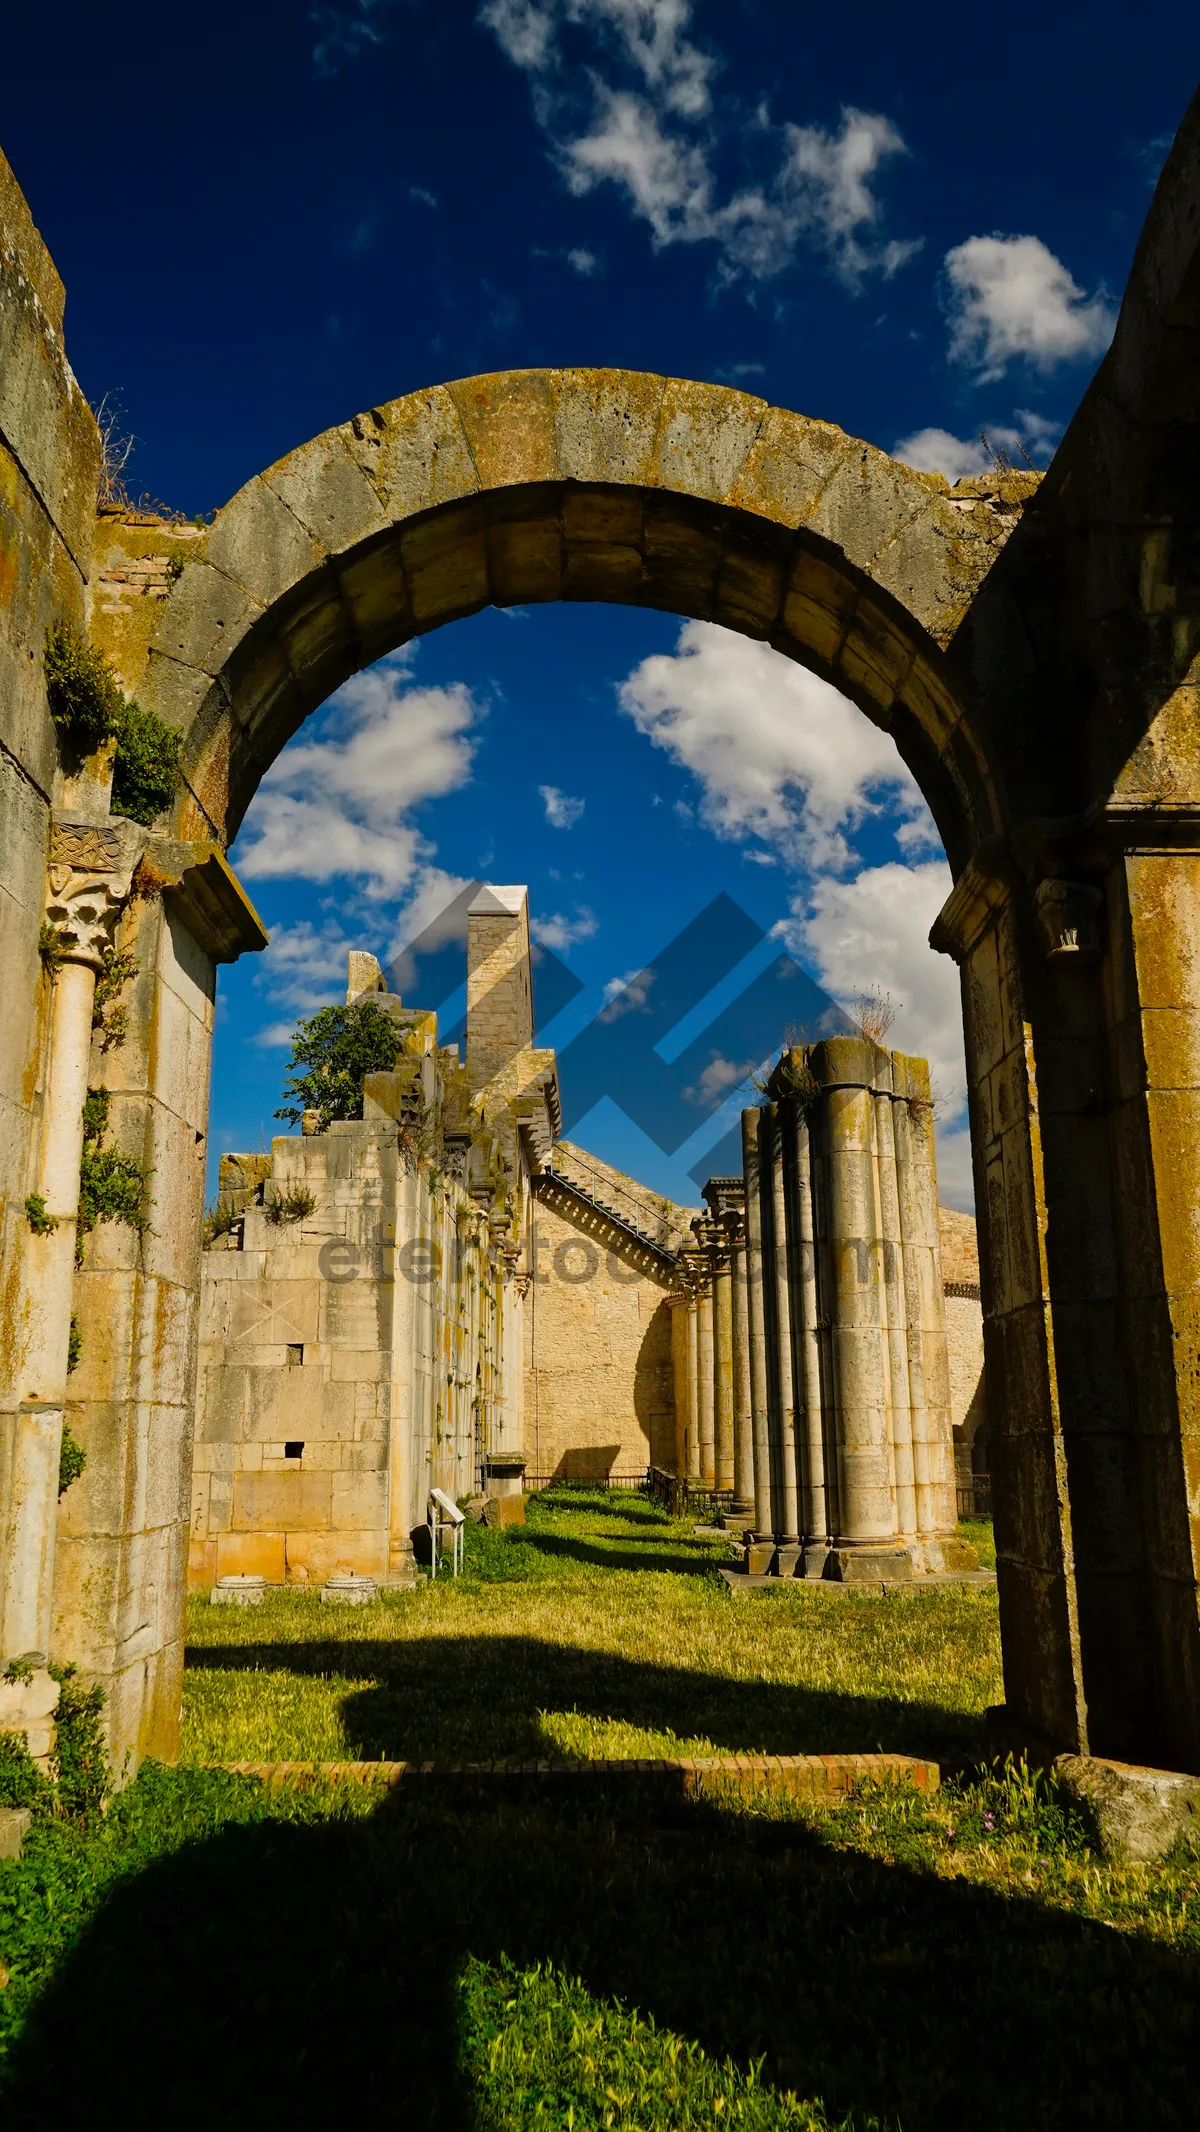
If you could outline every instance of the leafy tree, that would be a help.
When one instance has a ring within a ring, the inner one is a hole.
[[[290,1073],[283,1090],[286,1104],[273,1115],[296,1124],[307,1109],[319,1112],[322,1131],[334,1120],[362,1119],[364,1079],[368,1073],[394,1070],[399,1048],[398,1032],[392,1018],[369,1000],[353,1005],[328,1007],[299,1022],[292,1042]]]

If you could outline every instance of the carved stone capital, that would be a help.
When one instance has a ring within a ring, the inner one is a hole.
[[[1037,925],[1048,958],[1089,958],[1099,954],[1101,946],[1100,921],[1102,898],[1099,888],[1082,882],[1053,878],[1039,882],[1035,892]]]
[[[98,969],[104,951],[111,946],[116,924],[130,893],[133,872],[146,842],[146,833],[124,820],[104,823],[57,819],[51,829],[45,921],[58,936],[59,959]]]

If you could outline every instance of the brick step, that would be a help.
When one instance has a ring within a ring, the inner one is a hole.
[[[776,1756],[522,1761],[518,1760],[448,1763],[391,1761],[307,1763],[301,1762],[238,1762],[201,1765],[275,1785],[333,1782],[376,1784],[392,1788],[415,1781],[474,1782],[495,1785],[585,1780],[615,1782],[636,1778],[652,1780],[683,1794],[765,1789],[814,1799],[844,1797],[862,1783],[906,1785],[922,1793],[938,1790],[941,1766],[932,1759],[890,1753]]]

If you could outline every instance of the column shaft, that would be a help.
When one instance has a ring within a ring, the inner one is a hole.
[[[794,1370],[789,1272],[790,1258],[786,1216],[786,1197],[781,1105],[771,1103],[763,1113],[769,1138],[770,1184],[771,1286],[774,1329],[774,1397],[771,1404],[771,1418],[775,1439],[775,1531],[781,1539],[792,1541],[799,1537],[799,1515]]]
[[[714,1297],[711,1277],[704,1275],[697,1298],[697,1391],[699,1479],[704,1487],[716,1486],[715,1459]]]
[[[797,1116],[795,1138],[796,1251],[793,1266],[793,1285],[798,1329],[797,1346],[803,1386],[806,1441],[804,1518],[806,1537],[818,1542],[828,1540],[830,1530],[826,1483],[825,1420],[822,1380],[811,1140],[807,1119]]]
[[[752,1424],[750,1346],[747,1282],[747,1248],[743,1226],[732,1247],[733,1427],[734,1433],[734,1489],[737,1508],[744,1510],[752,1509],[754,1497],[754,1458]]]
[[[759,1130],[763,1112],[756,1107],[742,1112],[743,1171],[745,1192],[748,1346],[749,1352],[755,1531],[766,1539],[772,1532],[768,1404],[767,1348]]]

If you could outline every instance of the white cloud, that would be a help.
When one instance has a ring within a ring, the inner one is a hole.
[[[437,210],[438,204],[437,198],[430,190],[417,185],[410,185],[408,189],[411,198],[433,210]]]
[[[585,247],[574,247],[567,250],[565,257],[574,271],[582,277],[588,278],[596,274],[599,262],[596,255]]]
[[[963,439],[940,427],[927,427],[895,443],[892,456],[921,471],[942,472],[951,482],[984,474],[995,469],[999,453],[1014,463],[1048,464],[1062,427],[1031,410],[1018,410],[1015,417],[1016,426],[990,423],[977,439]]]
[[[598,929],[598,920],[588,906],[576,906],[576,917],[570,918],[560,912],[531,920],[530,931],[535,943],[562,954],[578,941],[594,936]]]
[[[733,1089],[742,1085],[761,1062],[757,1059],[731,1060],[714,1051],[694,1086],[683,1090],[686,1099],[710,1109]]]
[[[847,283],[855,286],[868,271],[892,276],[920,245],[881,238],[877,182],[884,161],[907,152],[898,128],[884,116],[844,106],[838,129],[772,124],[761,107],[751,118],[716,123],[711,99],[713,60],[688,38],[692,0],[485,0],[478,18],[532,82],[535,117],[551,139],[570,190],[581,196],[606,183],[616,185],[651,231],[654,245],[710,243],[718,248],[723,278],[771,279],[790,265],[802,243],[824,252]],[[765,162],[763,177],[722,199],[716,164],[725,141],[736,136],[741,153]],[[592,64],[582,67],[564,49],[563,32],[570,28],[590,42]],[[591,123],[579,130],[581,98],[591,97]]]
[[[551,784],[540,784],[537,789],[544,804],[546,820],[553,828],[570,831],[584,814],[586,802],[583,798],[571,797]]]
[[[998,379],[1012,359],[1023,357],[1037,369],[1045,372],[1063,362],[1102,354],[1109,344],[1115,324],[1115,313],[1103,292],[1089,298],[1060,261],[1037,236],[990,236],[972,237],[947,253],[944,262],[949,288],[950,357],[976,372],[980,383]]]
[[[334,723],[326,738],[291,742],[268,772],[247,815],[236,855],[239,869],[248,879],[291,878],[325,881],[341,875],[359,876],[372,897],[398,897],[415,886],[433,856],[433,848],[407,816],[418,804],[457,789],[469,780],[475,745],[472,732],[485,710],[462,683],[439,689],[408,686],[410,660],[400,654],[352,678],[331,700]]]
[[[648,738],[694,775],[701,784],[700,819],[723,839],[758,839],[793,865],[842,869],[852,861],[845,832],[885,804],[911,821],[927,819],[923,801],[893,742],[831,686],[771,648],[706,622],[688,621],[681,630],[677,653],[647,657],[626,679],[619,692],[621,707]]]
[[[871,246],[865,239],[879,224],[881,208],[871,185],[885,159],[908,153],[903,137],[887,117],[844,106],[837,134],[815,127],[787,126],[788,151],[782,175],[783,193],[792,200],[801,227],[816,233],[845,278],[854,282],[874,268],[889,278],[920,248],[920,241]]]
[[[895,862],[864,869],[851,879],[820,878],[793,904],[794,919],[783,935],[833,998],[850,1009],[857,997],[880,988],[891,995],[896,1018],[886,1041],[893,1047],[927,1058],[938,1099],[939,1192],[951,1204],[971,1206],[969,1150],[964,1164],[965,1128],[960,1123],[966,1092],[960,985],[955,963],[929,949],[928,932],[952,886],[948,864],[941,858],[910,866]]]

